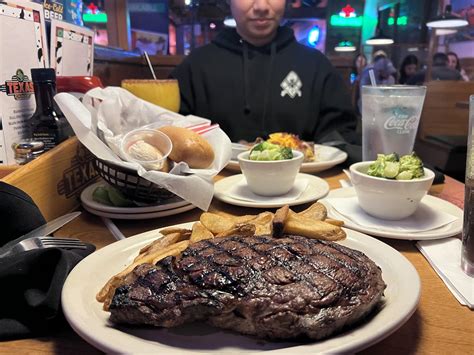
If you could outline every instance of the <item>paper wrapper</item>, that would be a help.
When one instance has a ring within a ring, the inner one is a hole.
[[[231,157],[231,141],[219,127],[201,135],[213,146],[215,157],[212,166],[207,169],[192,169],[185,163],[176,164],[169,173],[145,170],[142,166],[134,162],[127,162],[121,159],[119,146],[123,135],[134,129],[150,125],[154,128],[165,125],[171,125],[184,127],[210,121],[196,116],[183,116],[142,100],[136,97],[125,90],[117,87],[109,87],[104,89],[98,88],[91,90],[84,96],[83,103],[70,94],[62,93],[56,95],[55,99],[74,131],[80,142],[98,158],[115,164],[119,166],[135,170],[142,177],[165,188],[173,193],[203,210],[207,210],[211,202],[214,190],[213,179],[227,164]]]

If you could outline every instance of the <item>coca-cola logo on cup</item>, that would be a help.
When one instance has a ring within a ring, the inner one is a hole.
[[[387,130],[396,130],[396,134],[408,134],[412,131],[417,129],[418,121],[418,117],[414,113],[412,108],[405,108],[399,107],[392,110],[392,114],[385,122],[383,127]]]

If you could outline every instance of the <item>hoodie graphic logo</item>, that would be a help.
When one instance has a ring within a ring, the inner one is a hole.
[[[294,71],[290,71],[283,81],[282,81],[280,85],[282,89],[281,94],[282,98],[286,95],[293,99],[296,95],[297,96],[301,97],[302,95],[301,89],[303,85],[299,77]]]

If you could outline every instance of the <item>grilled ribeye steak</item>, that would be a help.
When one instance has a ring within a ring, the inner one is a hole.
[[[111,319],[114,323],[146,324],[164,327],[172,327],[192,321],[205,321],[215,326],[265,338],[276,339],[304,338],[321,339],[337,332],[365,317],[380,301],[385,287],[380,268],[363,253],[332,242],[321,241],[298,236],[286,236],[282,238],[233,236],[233,237],[208,239],[191,245],[178,258],[168,257],[153,265],[140,265],[134,271],[134,277],[129,278],[129,283],[117,288],[110,307]]]

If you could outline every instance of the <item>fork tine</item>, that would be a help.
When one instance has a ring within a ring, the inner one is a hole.
[[[82,242],[81,240],[73,238],[66,238],[48,237],[39,237],[40,240],[44,242],[55,241],[60,242],[65,241],[69,241]]]
[[[77,242],[73,241],[71,242],[67,240],[63,240],[65,241],[48,241],[41,243],[44,245],[60,245],[58,244],[65,245],[85,245],[85,244],[81,242]]]
[[[56,240],[52,239],[51,240],[47,239],[49,240],[42,240],[42,243],[45,244],[50,243],[48,244],[61,243],[75,243],[84,244],[82,241],[78,240],[64,239],[60,239]]]
[[[88,247],[84,244],[46,244],[42,247],[45,248],[58,248],[75,249],[85,249]]]

